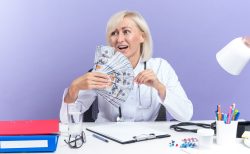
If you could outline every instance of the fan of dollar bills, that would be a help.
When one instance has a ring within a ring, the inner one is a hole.
[[[109,46],[98,46],[96,50],[95,59],[95,64],[94,71],[101,72],[109,75],[110,77],[111,85],[104,89],[98,89],[97,92],[99,95],[103,96],[106,101],[117,107],[118,107],[122,104],[121,103],[125,102],[130,92],[133,88],[134,81],[134,74],[132,66],[126,56],[119,52],[116,52],[115,49]]]

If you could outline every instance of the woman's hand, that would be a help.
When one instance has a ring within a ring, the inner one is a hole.
[[[138,74],[135,79],[134,79],[136,83],[140,84],[144,84],[146,85],[154,88],[157,89],[157,87],[160,83],[161,84],[157,77],[153,71],[154,70],[148,69],[147,69],[143,71]]]
[[[87,73],[82,76],[81,76],[74,80],[68,90],[68,92],[64,99],[65,104],[66,103],[69,103],[74,102],[77,98],[78,92],[81,90],[101,89],[108,87],[110,84],[111,86],[111,81],[109,75],[98,72],[91,72]]]
[[[244,41],[244,42],[250,49],[250,36],[245,36],[247,37],[243,37]]]
[[[145,70],[141,72],[136,76],[134,80],[135,80],[136,83],[140,84],[144,84],[151,87],[155,88],[158,92],[159,96],[161,97],[162,101],[165,99],[166,93],[166,88],[158,79],[156,75],[153,71],[154,70],[148,69]]]
[[[105,74],[98,72],[89,72],[82,76],[81,76],[73,81],[71,85],[72,86],[76,87],[79,90],[86,90],[97,89],[101,89],[105,88],[109,85],[110,81],[110,77],[106,74]]]

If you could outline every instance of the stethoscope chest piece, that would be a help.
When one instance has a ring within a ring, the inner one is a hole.
[[[119,106],[118,110],[119,108],[119,114],[117,118],[116,119],[117,122],[123,122],[124,121],[122,117],[121,106]]]

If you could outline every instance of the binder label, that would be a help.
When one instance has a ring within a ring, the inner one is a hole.
[[[44,148],[48,147],[48,140],[35,140],[29,141],[25,140],[27,141],[21,140],[23,141],[0,141],[0,145],[1,149],[17,148],[41,148],[46,147]]]

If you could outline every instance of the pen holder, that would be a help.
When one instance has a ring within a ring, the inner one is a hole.
[[[231,121],[231,123],[229,124],[224,123],[224,121],[216,121],[216,136],[217,144],[222,145],[231,145],[235,143],[236,139],[236,135],[237,131],[238,121]]]

